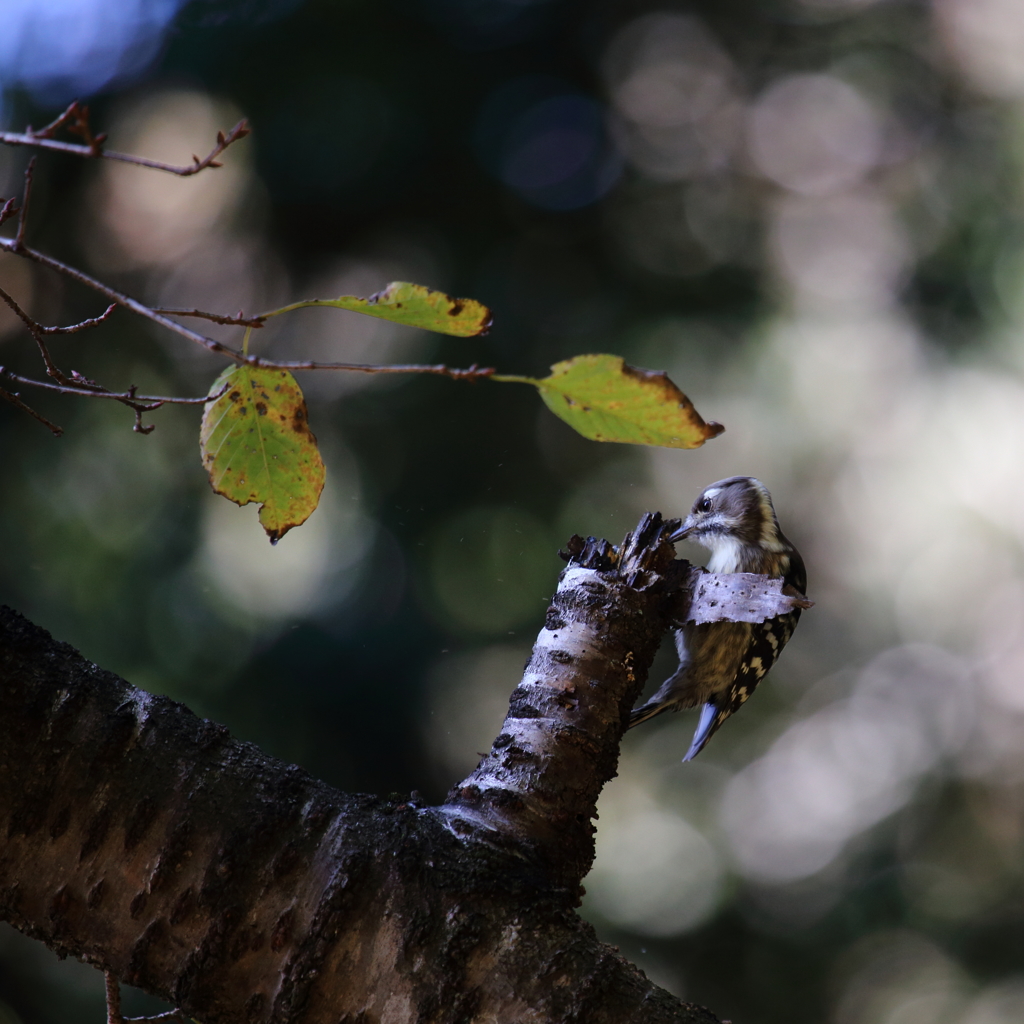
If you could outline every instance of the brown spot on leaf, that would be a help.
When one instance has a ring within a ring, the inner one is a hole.
[[[666,403],[675,403],[679,409],[698,423],[703,424],[705,436],[709,439],[717,436],[725,430],[724,426],[714,421],[704,421],[690,400],[667,375],[666,371],[653,371],[635,367],[623,362],[622,373],[658,390]]]
[[[214,403],[204,414],[200,440],[204,461],[214,490],[240,505],[253,501],[260,503],[259,521],[273,541],[303,522],[315,507],[323,484],[323,467],[316,449],[300,387],[286,370],[234,369],[220,378],[239,382],[237,392],[244,397],[233,403]]]

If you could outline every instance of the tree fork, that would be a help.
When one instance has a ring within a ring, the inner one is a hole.
[[[0,612],[0,917],[64,955],[76,956],[177,1005],[205,1024],[384,1022],[676,1022],[714,1024],[716,1017],[655,987],[576,915],[581,879],[592,863],[595,804],[601,788],[615,773],[619,742],[661,637],[676,620],[697,614],[772,617],[795,603],[759,577],[748,577],[742,608],[700,596],[716,578],[673,558],[669,522],[648,514],[617,550],[604,541],[570,541],[571,559],[494,747],[439,808],[342,793],[259,751],[169,699],[149,695],[87,661],[9,609]]]

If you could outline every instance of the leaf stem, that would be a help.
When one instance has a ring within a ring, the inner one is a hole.
[[[488,379],[499,382],[508,382],[529,384],[534,386],[538,386],[542,383],[537,379],[525,376],[500,374],[491,374]]]

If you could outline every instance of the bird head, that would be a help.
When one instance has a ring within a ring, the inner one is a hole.
[[[705,488],[694,503],[689,515],[672,537],[672,541],[684,539],[692,540],[714,552],[725,547],[766,547],[778,542],[779,528],[769,492],[760,481],[752,477],[738,476],[717,481]]]

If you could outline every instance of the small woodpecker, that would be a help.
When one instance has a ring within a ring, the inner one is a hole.
[[[736,712],[771,668],[794,631],[800,615],[799,609],[761,623],[719,622],[699,624],[687,623],[674,633],[680,662],[676,671],[661,686],[651,699],[630,713],[630,728],[659,714],[703,705],[699,722],[685,761],[693,760],[727,718]],[[681,527],[669,539],[691,539],[712,552],[706,568],[713,573],[751,573],[779,577],[802,594],[806,593],[806,575],[802,557],[780,529],[769,492],[761,482],[753,477],[736,476],[713,483],[701,493]]]

